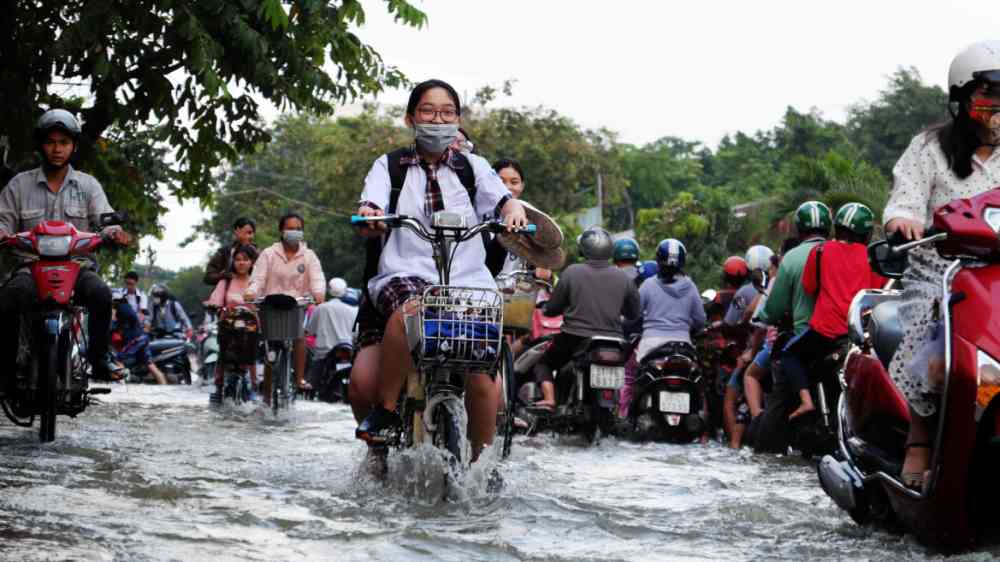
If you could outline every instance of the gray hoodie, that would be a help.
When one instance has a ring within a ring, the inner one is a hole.
[[[667,337],[673,340],[690,342],[690,331],[699,331],[705,326],[706,316],[699,292],[694,283],[687,276],[677,276],[672,283],[666,283],[658,276],[647,279],[641,286],[639,291],[643,320],[643,335],[649,337]]]

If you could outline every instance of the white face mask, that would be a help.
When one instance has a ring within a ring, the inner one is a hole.
[[[283,240],[290,243],[298,243],[304,239],[304,232],[301,230],[285,230],[282,234]]]

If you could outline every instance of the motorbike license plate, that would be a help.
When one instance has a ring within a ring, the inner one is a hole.
[[[624,386],[625,371],[624,366],[616,366],[596,365],[592,364],[590,367],[590,381],[592,389],[604,389],[617,390]]]
[[[239,328],[237,329],[245,328],[247,323],[243,320],[235,320],[233,324],[234,328]]]
[[[678,392],[660,391],[659,396],[659,408],[661,413],[690,414],[690,395],[687,393]]]
[[[352,365],[353,364],[347,363],[337,363],[336,366],[336,371],[347,370],[351,369]]]

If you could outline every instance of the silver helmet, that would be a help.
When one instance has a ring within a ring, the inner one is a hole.
[[[597,260],[606,261],[612,258],[614,244],[611,235],[603,228],[595,226],[588,229],[582,233],[578,239],[578,245],[580,253],[583,257],[589,260]]]

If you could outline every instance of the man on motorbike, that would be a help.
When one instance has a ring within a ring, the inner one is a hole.
[[[623,316],[626,320],[635,318],[640,313],[638,292],[633,281],[626,274],[609,263],[613,253],[613,244],[610,234],[601,227],[590,227],[578,239],[579,251],[586,261],[569,266],[565,269],[549,301],[544,304],[543,313],[547,316],[564,315],[563,331],[556,335],[551,344],[534,368],[534,374],[541,387],[543,398],[535,406],[550,410],[556,406],[553,372],[559,370],[571,357],[581,343],[590,337],[599,336],[619,338],[623,336]]]
[[[136,311],[128,301],[127,293],[122,292],[113,295],[113,320],[112,329],[121,339],[120,349],[115,352],[115,359],[124,365],[145,366],[159,385],[169,384],[164,374],[152,360],[149,348],[149,336],[144,332],[142,323]]]
[[[727,259],[724,265],[724,281],[726,285],[736,289],[723,318],[723,323],[729,326],[734,326],[743,323],[743,318],[747,310],[759,294],[750,279],[750,269],[747,262],[741,257],[735,256]]]
[[[142,290],[138,288],[139,276],[136,271],[129,271],[125,277],[124,299],[131,305],[141,321],[144,323],[148,322],[149,308],[148,297]]]
[[[211,258],[206,266],[203,282],[215,288],[222,279],[232,279],[232,264],[235,250],[243,246],[251,246],[256,252],[257,248],[254,243],[256,225],[254,221],[247,217],[239,217],[233,224],[233,232],[234,240],[230,245],[219,248]]]
[[[321,362],[334,347],[341,343],[352,343],[353,329],[358,312],[358,308],[345,303],[342,299],[347,292],[347,282],[343,279],[338,277],[330,280],[328,284],[328,292],[331,298],[322,304],[317,306],[306,327],[307,334],[316,336],[314,351],[315,359]]]
[[[783,257],[771,290],[763,307],[757,314],[763,323],[778,326],[786,326],[790,317],[793,336],[798,337],[808,330],[815,306],[815,297],[807,293],[802,284],[802,274],[809,254],[814,247],[824,242],[829,233],[832,223],[832,213],[827,205],[818,201],[807,201],[799,206],[794,215],[795,223],[801,243]],[[788,416],[800,403],[798,388],[784,377],[784,373],[772,373],[774,386],[761,420],[755,444],[757,451],[783,452],[786,445],[779,436],[786,435],[784,429]],[[772,353],[779,352],[772,348]]]
[[[749,249],[744,260],[748,269],[748,283],[738,291],[724,320],[728,324],[735,326],[749,324],[754,312],[761,301],[773,266],[771,258],[775,255],[767,246],[757,245]],[[726,433],[729,437],[730,448],[739,448],[742,444],[743,433],[750,420],[750,412],[746,404],[741,404],[744,393],[744,375],[747,370],[758,365],[756,361],[751,361],[752,355],[743,354],[737,361],[736,367],[727,382],[723,402],[723,416]],[[764,329],[751,327],[749,347],[754,346],[754,338],[762,339]],[[748,287],[753,291],[744,291]]]
[[[152,302],[148,329],[154,338],[173,337],[178,336],[183,332],[183,337],[190,338],[193,333],[193,325],[181,304],[172,296],[164,285],[158,283],[151,286],[150,295]]]
[[[624,238],[615,241],[614,246],[612,260],[615,266],[626,274],[630,279],[635,280],[638,276],[638,263],[640,251],[640,247],[634,239],[628,238]]]
[[[100,215],[113,212],[101,185],[93,176],[74,169],[70,161],[78,146],[81,134],[80,124],[72,114],[62,108],[46,111],[37,121],[34,131],[34,141],[44,163],[39,167],[16,175],[0,193],[0,240],[22,231],[30,230],[43,221],[60,220],[74,225],[78,230],[92,232],[98,230]],[[74,288],[74,299],[88,309],[89,358],[95,378],[108,379],[112,367],[108,362],[112,292],[96,273],[96,266],[92,265],[81,270]],[[37,300],[36,287],[33,277],[27,269],[20,269],[0,290],[0,317],[4,318],[0,332],[0,359],[9,365],[18,359],[20,319],[31,310]],[[128,244],[130,236],[117,226],[110,226],[101,231],[104,236],[122,245]],[[13,370],[5,368],[0,370],[6,375]]]
[[[801,282],[806,293],[816,298],[814,313],[809,321],[809,328],[790,343],[783,353],[782,369],[786,379],[799,393],[801,405],[788,416],[793,419],[815,409],[809,390],[809,379],[807,369],[808,364],[837,350],[848,330],[847,321],[848,309],[855,295],[862,290],[881,287],[886,280],[871,270],[868,262],[867,245],[873,227],[874,215],[867,206],[857,203],[848,203],[839,209],[834,219],[835,239],[813,246],[804,268]]]

